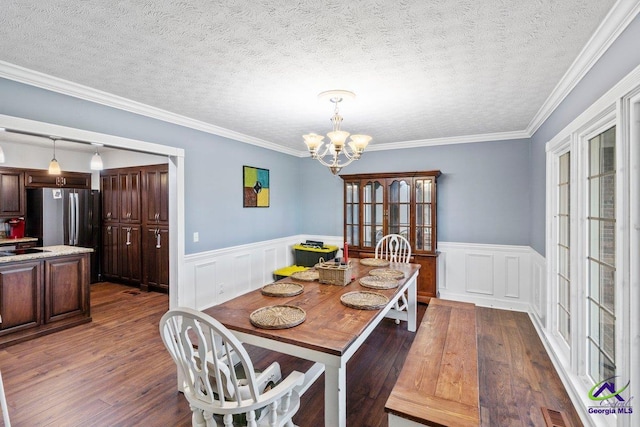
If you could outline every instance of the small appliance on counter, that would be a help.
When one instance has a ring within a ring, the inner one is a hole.
[[[18,218],[12,218],[6,221],[6,237],[9,238],[15,239],[19,238],[23,238],[25,233],[25,220],[22,216]]]

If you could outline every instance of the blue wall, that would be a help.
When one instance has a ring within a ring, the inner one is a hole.
[[[532,137],[531,150],[531,205],[532,209],[530,239],[530,245],[541,254],[545,255],[545,199],[546,159],[545,144],[618,82],[640,64],[640,15],[636,17],[614,43],[537,131]]]
[[[342,235],[342,180],[311,159],[294,157],[187,128],[7,80],[0,79],[0,95],[4,101],[0,106],[0,114],[15,116],[178,147],[185,149],[185,191],[186,231],[185,242],[187,254],[302,233],[328,235]],[[344,169],[345,173],[441,169],[443,174],[439,181],[439,240],[463,242],[528,245],[529,202],[529,148],[526,140],[430,147],[389,151],[369,152],[359,161]],[[242,209],[241,172],[243,164],[270,169],[272,188],[270,209]],[[192,233],[199,231],[200,243],[192,243]]]
[[[177,147],[185,149],[185,252],[188,254],[296,234],[296,211],[291,207],[296,206],[300,189],[296,182],[298,174],[298,158],[202,132],[97,104],[4,79],[0,79],[0,114],[9,115]],[[243,208],[242,195],[242,165],[248,165],[269,169],[272,187],[270,208]],[[192,236],[195,231],[199,232],[200,242],[193,243]]]
[[[528,139],[517,140],[450,145],[365,153],[361,159],[342,170],[346,174],[369,172],[389,172],[441,170],[442,174],[438,181],[438,241],[519,245],[529,245],[528,229],[530,220],[529,198],[530,155]],[[342,235],[342,208],[343,194],[342,179],[332,176],[326,168],[310,163],[318,163],[308,159],[302,159],[311,164],[305,167],[301,178],[304,188],[310,191],[303,197],[304,223],[300,230],[314,234]]]

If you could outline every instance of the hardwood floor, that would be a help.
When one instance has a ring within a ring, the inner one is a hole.
[[[84,325],[0,350],[0,363],[12,426],[189,426],[191,413],[183,396],[176,391],[175,367],[161,341],[158,331],[159,319],[168,307],[168,295],[142,292],[134,288],[108,283],[92,285],[92,322]],[[478,308],[480,391],[483,426],[507,426],[544,425],[539,406],[568,411],[575,426],[581,424],[526,314]],[[353,427],[387,427],[384,404],[395,382],[414,335],[392,321],[383,321],[348,364],[348,426]],[[300,427],[323,426],[323,400],[324,382],[322,377],[303,395],[301,409],[293,420]],[[294,369],[305,371],[312,363],[257,348],[248,348],[256,367],[264,367],[274,359],[280,361],[284,376]],[[420,305],[419,320],[424,314],[425,306]]]

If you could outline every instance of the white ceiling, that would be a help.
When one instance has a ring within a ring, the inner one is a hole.
[[[3,0],[0,15],[0,61],[21,67],[131,100],[244,135],[248,138],[303,151],[302,133],[329,131],[332,105],[315,97],[327,89],[346,89],[356,92],[358,99],[342,107],[343,130],[373,135],[373,144],[389,144],[475,135],[524,133],[616,2],[612,0],[356,0],[345,1],[295,0],[163,0],[113,0]]]

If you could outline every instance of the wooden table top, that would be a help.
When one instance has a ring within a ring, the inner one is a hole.
[[[380,293],[392,299],[402,287],[419,269],[421,265],[392,263],[388,268],[402,271],[406,274],[396,289],[382,290],[366,288],[359,284],[358,279],[367,275],[374,267],[361,265],[358,259],[351,259],[355,280],[345,286],[321,284],[317,281],[302,281],[289,278],[281,279],[280,282],[293,282],[304,286],[304,293],[290,297],[273,297],[263,295],[259,289],[240,296],[219,305],[203,310],[230,329],[335,355],[341,356],[373,320],[380,310],[363,310],[346,307],[340,301],[340,295],[354,291],[371,291]],[[306,319],[302,324],[288,329],[271,330],[258,328],[252,325],[249,318],[251,313],[260,308],[274,305],[290,305],[302,308],[306,313]]]

